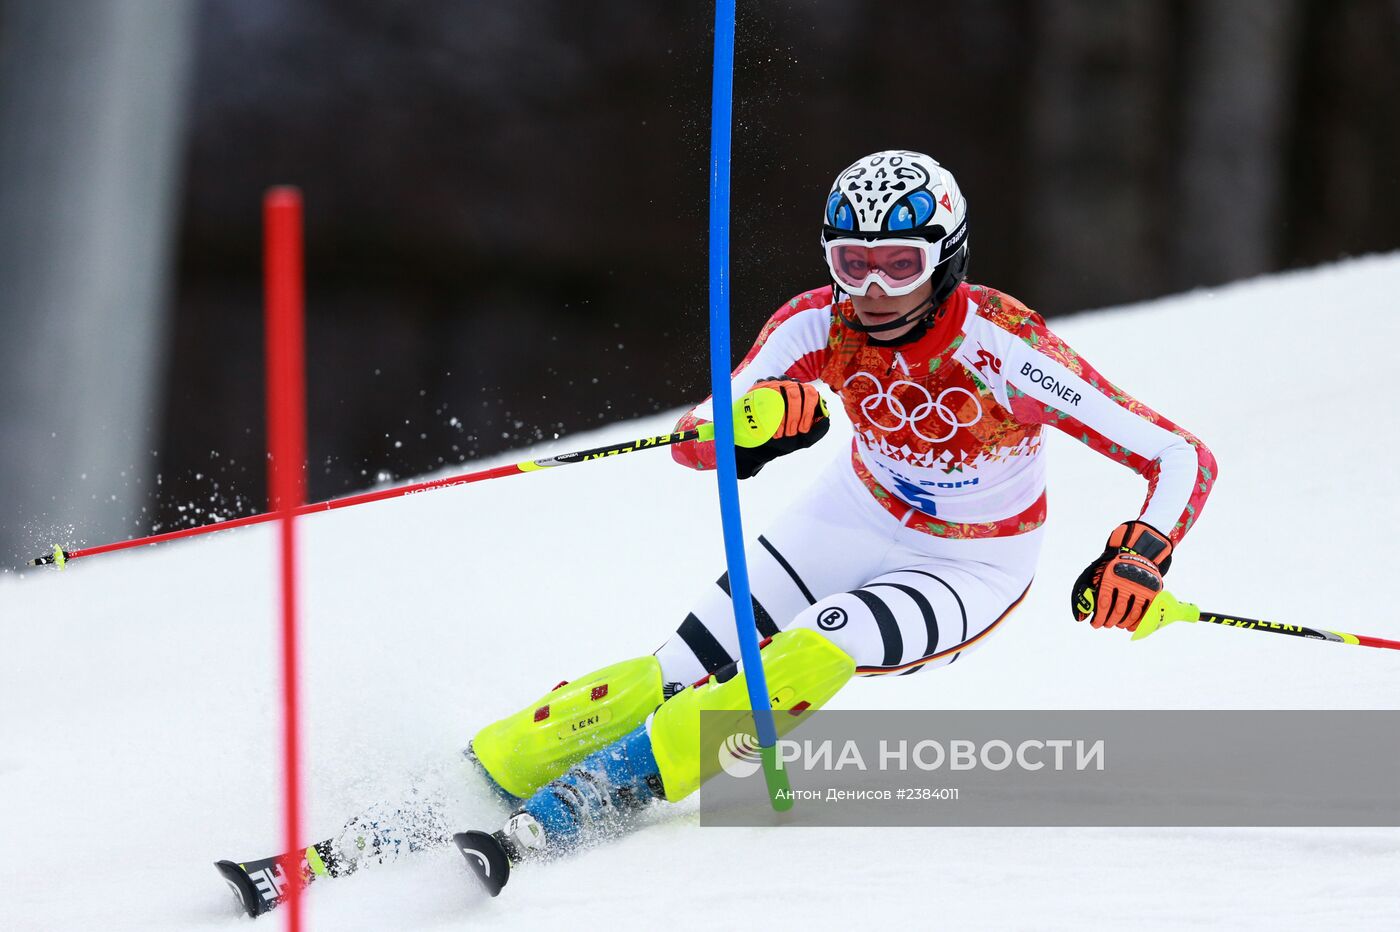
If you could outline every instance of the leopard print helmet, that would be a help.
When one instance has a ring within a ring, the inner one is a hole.
[[[967,205],[952,174],[929,155],[907,150],[888,150],[866,155],[839,173],[828,194],[822,229],[822,245],[833,239],[919,238],[941,243],[942,249],[932,281],[935,308],[965,279],[967,258]]]

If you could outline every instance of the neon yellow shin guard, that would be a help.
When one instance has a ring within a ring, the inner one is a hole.
[[[701,712],[732,713],[735,732],[751,733],[753,725],[745,673],[741,672],[721,683],[714,675],[675,695],[656,712],[651,725],[652,747],[668,801],[678,801],[696,790],[703,781],[718,769],[718,760],[702,762],[699,757]],[[829,699],[854,676],[856,661],[816,630],[795,629],[777,634],[762,649],[761,654],[778,735],[788,733]]]
[[[660,663],[651,655],[608,666],[557,688],[519,712],[483,728],[472,740],[472,751],[485,770],[505,791],[524,799],[590,753],[635,730],[663,701]]]

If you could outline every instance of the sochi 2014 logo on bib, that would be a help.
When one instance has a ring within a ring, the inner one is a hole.
[[[985,414],[975,393],[958,385],[943,389],[936,397],[924,386],[908,380],[897,380],[886,387],[872,373],[860,371],[843,382],[843,390],[862,378],[874,385],[874,391],[860,400],[859,407],[869,425],[887,434],[907,427],[916,437],[930,443],[944,443],[952,439],[959,429],[976,425]]]

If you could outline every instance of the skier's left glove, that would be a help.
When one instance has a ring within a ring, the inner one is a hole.
[[[735,450],[738,478],[745,479],[757,474],[768,462],[780,456],[811,446],[825,435],[830,425],[826,405],[815,386],[792,379],[774,378],[758,382],[734,404]]]
[[[1128,521],[1112,531],[1102,555],[1087,567],[1075,582],[1072,593],[1072,611],[1078,621],[1090,620],[1092,627],[1117,627],[1135,630],[1151,601],[1163,588],[1163,577],[1170,565],[1173,546],[1170,539],[1142,521]]]

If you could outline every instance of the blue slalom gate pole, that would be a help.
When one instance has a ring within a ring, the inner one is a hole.
[[[761,659],[747,570],[738,486],[730,378],[729,266],[730,173],[735,17],[735,0],[716,0],[711,125],[709,292],[711,372],[717,482],[727,566],[742,661],[768,788],[774,809],[787,810],[792,804],[788,781],[777,760],[775,726]]]

